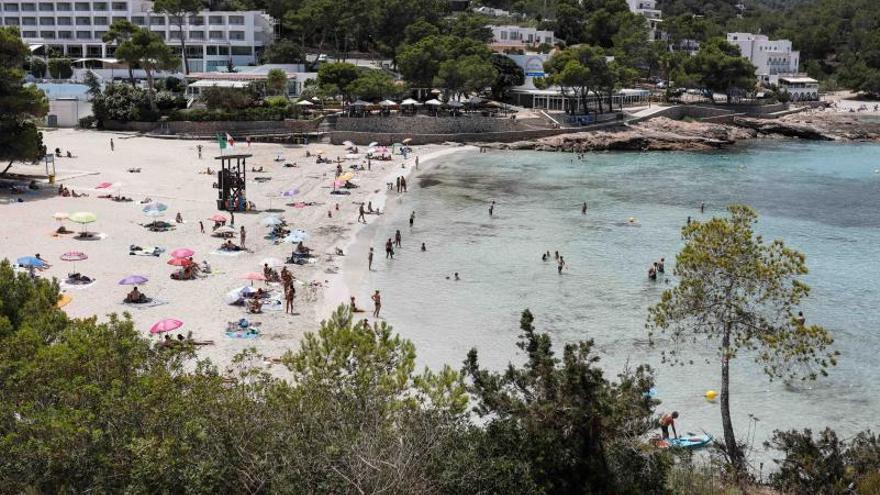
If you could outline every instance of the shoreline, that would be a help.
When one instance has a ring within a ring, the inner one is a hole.
[[[355,294],[369,274],[365,266],[369,245],[369,241],[385,218],[378,218],[374,221],[363,224],[352,230],[348,240],[342,248],[346,255],[336,276],[330,279],[316,308],[316,324],[320,325],[339,305],[348,304],[352,294],[358,299],[358,306],[366,311],[369,304]],[[456,145],[435,150],[423,155],[419,155],[419,169],[414,168],[414,160],[407,160],[411,166],[388,173],[384,178],[393,180],[397,176],[404,176],[408,181],[418,172],[429,170],[439,163],[439,159],[456,153],[471,152],[478,149],[475,145]],[[384,188],[372,202],[382,208],[382,216],[390,214],[403,202],[403,197],[398,197],[396,202],[389,200],[390,189]],[[382,254],[380,250],[376,250],[377,257]]]

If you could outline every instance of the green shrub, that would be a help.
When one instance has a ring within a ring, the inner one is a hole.
[[[160,91],[154,97],[157,108],[162,111],[168,111],[186,108],[186,99],[181,95],[173,93],[169,91]]]
[[[103,92],[92,100],[92,110],[94,115],[99,123],[106,120],[131,121],[146,121],[150,122],[158,120],[160,114],[151,109],[146,91],[123,83],[113,83],[106,86]]]
[[[68,79],[73,76],[72,61],[66,58],[54,58],[49,60],[48,69],[50,76],[55,79]]]
[[[666,486],[670,495],[744,495],[741,490],[725,483],[717,469],[708,465],[696,465],[686,462],[671,468],[666,479]]]
[[[280,109],[287,110],[290,105],[290,101],[283,96],[275,96],[264,99],[264,101],[266,108]]]
[[[29,73],[36,78],[41,79],[45,78],[47,71],[47,66],[46,62],[39,58],[33,57],[30,61]]]
[[[209,110],[225,110],[229,111],[236,110],[242,110],[250,108],[254,103],[256,96],[250,88],[238,88],[210,87],[203,90],[201,98],[205,103]]]

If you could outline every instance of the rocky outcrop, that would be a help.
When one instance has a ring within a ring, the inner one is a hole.
[[[533,149],[541,151],[563,151],[576,152],[599,151],[698,150],[709,150],[733,143],[739,140],[753,138],[758,134],[754,131],[727,125],[681,121],[676,121],[661,117],[631,126],[622,126],[616,129],[608,130],[571,133],[542,138],[534,141],[524,141],[504,144],[498,143],[489,146],[504,149]]]
[[[822,130],[812,125],[804,123],[787,121],[780,119],[771,120],[739,117],[734,118],[735,125],[754,130],[763,135],[777,135],[797,138],[809,140],[815,140],[830,141],[835,139]]]

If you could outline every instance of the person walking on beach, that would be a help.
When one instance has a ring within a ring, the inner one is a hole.
[[[230,226],[234,226],[235,222],[234,213],[234,211],[230,210]]]
[[[587,211],[587,204],[588,203],[584,202],[581,209],[582,215],[585,215]]]
[[[386,243],[385,249],[386,251],[386,259],[389,258],[393,259],[394,255],[392,240],[393,239],[389,238]]]
[[[565,261],[563,256],[559,256],[558,263],[557,261],[557,266],[558,274],[562,275],[562,272],[566,265]]]
[[[113,138],[110,139],[110,144],[111,152],[114,151],[115,151],[115,146]]]
[[[294,310],[293,305],[295,294],[295,289],[292,284],[285,284],[285,314],[293,314]]]
[[[369,172],[371,169],[371,158],[369,157],[367,157],[367,168]]]
[[[406,193],[407,191],[407,185],[405,177],[401,177],[400,180],[400,186],[402,190],[402,192]]]
[[[242,225],[240,229],[240,245],[242,250],[246,250],[246,233],[244,225]]]
[[[371,298],[374,302],[374,306],[373,317],[378,318],[380,313],[381,305],[381,299],[380,292],[377,288]]]
[[[495,202],[494,200],[490,203],[489,212],[490,217],[492,217],[494,212]]]
[[[368,271],[372,271],[372,265],[374,254],[374,250],[371,246],[369,249],[368,258]]]
[[[410,228],[412,228],[414,223],[415,216],[415,212],[413,211],[410,216],[409,219],[409,224]]]
[[[205,233],[203,221],[200,220],[199,223],[200,228],[200,232],[203,234]]]
[[[419,158],[417,155],[415,158],[415,168],[418,169],[419,165]]]
[[[399,193],[401,192],[401,178],[398,176],[396,179],[395,184],[396,192]]]
[[[394,241],[395,246],[399,248],[403,246],[401,244],[402,238],[400,230],[396,230]]]
[[[367,223],[365,219],[365,211],[363,203],[361,203],[359,207],[359,213],[357,221],[363,223]]]

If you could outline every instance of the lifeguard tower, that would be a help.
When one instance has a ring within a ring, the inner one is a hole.
[[[220,191],[218,193],[217,206],[218,210],[227,211],[243,211],[247,209],[246,186],[246,160],[253,156],[250,154],[238,154],[234,155],[222,155],[214,158],[221,161],[221,166],[217,173],[218,175],[218,181],[213,186]]]

